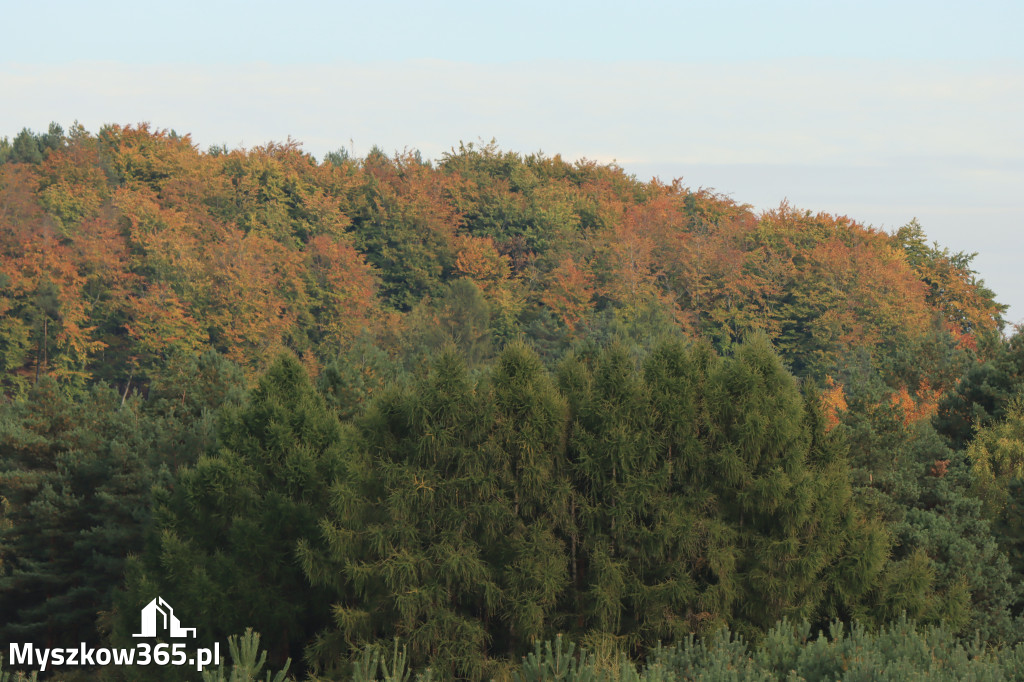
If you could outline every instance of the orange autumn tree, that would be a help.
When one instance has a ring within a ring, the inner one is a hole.
[[[550,273],[547,286],[541,295],[541,300],[546,307],[552,311],[571,332],[575,332],[580,324],[590,311],[594,293],[594,275],[586,265],[580,266],[573,258],[569,257],[564,260]]]
[[[845,392],[842,385],[834,380],[833,377],[826,375],[824,390],[820,393],[820,399],[823,416],[825,421],[826,429],[830,430],[842,422],[841,414],[848,410],[848,405],[846,399]]]
[[[90,355],[105,345],[95,337],[89,314],[92,302],[84,290],[87,281],[75,264],[76,252],[69,240],[61,235],[56,223],[44,213],[36,200],[35,193],[39,185],[39,176],[35,169],[25,164],[5,164],[0,170],[0,307],[4,312],[2,326],[4,371],[8,372],[7,387],[20,393],[31,374],[33,382],[42,374],[51,374],[65,384],[81,385],[90,378],[86,368]]]
[[[372,329],[376,322],[375,318],[377,277],[362,255],[346,240],[320,235],[310,240],[304,248],[308,286],[316,332],[315,341],[320,357],[333,357],[349,346],[361,332]]]
[[[475,237],[471,235],[463,235],[457,238],[458,251],[454,266],[454,274],[472,279],[485,294],[494,293],[507,286],[510,275],[509,258],[497,251],[493,239],[486,237]]]
[[[767,312],[767,299],[775,290],[762,265],[763,249],[752,247],[750,236],[757,224],[747,207],[706,190],[691,191],[677,182],[670,185],[652,184],[645,202],[628,208],[620,224],[595,238],[595,248],[602,256],[600,277],[608,271],[607,292],[610,299],[620,302],[632,297],[641,300],[655,301],[671,313],[681,327],[691,334],[709,337],[727,345],[752,332],[775,331]]]
[[[298,352],[338,347],[353,337],[375,309],[374,282],[361,255],[354,250],[345,232],[351,223],[343,211],[350,186],[334,167],[318,165],[291,142],[224,154],[202,155],[190,149],[192,157],[179,155],[180,145],[140,145],[152,157],[170,149],[179,173],[161,181],[158,194],[146,183],[125,184],[115,193],[115,203],[126,220],[137,271],[168,286],[184,306],[181,317],[199,320],[210,344],[250,369],[259,369],[267,356],[288,345]],[[170,162],[153,161],[151,165],[164,167]],[[299,328],[311,324],[308,333]]]
[[[695,323],[700,332],[727,345],[737,342],[751,333],[766,332],[776,336],[780,329],[770,315],[771,301],[781,293],[779,273],[768,265],[768,250],[753,238],[758,223],[748,206],[739,204],[728,198],[703,190],[687,193],[683,199],[684,231],[681,241],[681,250],[687,257],[679,269],[680,281],[694,310]]]
[[[890,396],[890,403],[902,416],[903,426],[908,426],[925,420],[929,420],[936,415],[939,401],[942,395],[942,390],[931,387],[927,380],[922,380],[916,390],[912,392],[903,385]]]
[[[300,253],[289,249],[274,240],[254,233],[246,235],[237,226],[207,222],[193,223],[188,217],[161,210],[157,231],[160,235],[157,243],[174,240],[174,247],[152,248],[155,239],[147,239],[146,259],[155,272],[151,278],[166,282],[178,291],[195,316],[204,321],[212,344],[236,362],[255,369],[261,366],[266,353],[275,353],[284,346],[286,333],[295,324],[305,293],[299,277],[302,258]]]
[[[621,220],[602,235],[597,257],[601,264],[602,273],[599,294],[608,300],[626,320],[636,318],[642,309],[654,303],[665,303],[659,281],[663,274],[660,263],[655,259],[656,237],[652,228],[651,211],[634,206]]]
[[[132,365],[145,377],[156,371],[163,359],[175,356],[192,357],[199,355],[209,342],[208,337],[177,295],[166,283],[156,283],[127,297],[125,309],[127,317],[123,327],[133,342],[131,349]]]
[[[833,367],[855,347],[867,348],[873,355],[894,348],[926,333],[932,317],[923,286],[901,252],[892,245],[888,236],[843,217],[802,212],[784,204],[778,209],[764,213],[759,222],[754,242],[766,249],[765,267],[770,268],[778,280],[779,292],[772,302],[772,316],[780,328],[778,347],[797,372],[821,373]]]
[[[181,176],[184,170],[195,163],[198,155],[189,135],[180,136],[169,130],[152,130],[147,122],[136,126],[107,125],[103,127],[97,135],[101,165],[117,185],[133,187],[144,186],[158,192],[169,182]]]

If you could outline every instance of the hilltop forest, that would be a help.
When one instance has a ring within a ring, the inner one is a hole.
[[[633,177],[614,165],[503,151],[494,144],[462,144],[432,162],[414,152],[354,157],[342,149],[318,161],[293,141],[250,149],[198,148],[188,136],[143,125],[61,129],[0,139],[0,642],[132,647],[141,607],[160,594],[205,645],[254,628],[273,665],[300,679],[348,679],[368,654],[401,643],[411,668],[445,679],[529,679],[522,657],[560,639],[637,664],[667,658],[661,645],[729,647],[724,631],[771,652],[789,623],[815,632],[844,625],[860,637],[933,637],[973,652],[1016,651],[1024,634],[1024,335],[1005,326],[1002,307],[972,269],[972,256],[934,245],[914,219],[890,234],[842,217],[781,205],[763,214],[713,191]],[[70,671],[68,679],[180,679],[181,669]]]

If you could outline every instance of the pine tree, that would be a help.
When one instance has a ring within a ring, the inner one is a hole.
[[[896,618],[903,612],[923,622],[940,622],[967,635],[979,630],[986,638],[1005,639],[1015,637],[1009,609],[1017,600],[1010,568],[990,525],[991,514],[985,515],[977,495],[987,498],[986,478],[976,478],[964,454],[952,450],[927,419],[907,424],[903,412],[890,398],[893,392],[881,382],[879,375],[859,369],[844,382],[849,388],[848,407],[838,431],[845,433],[850,446],[850,468],[858,503],[885,524],[893,540],[890,561],[860,616],[880,623]]]

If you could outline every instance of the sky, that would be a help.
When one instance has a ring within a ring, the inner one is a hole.
[[[699,2],[406,2],[184,2],[155,4],[101,0],[90,2],[45,2],[1,4],[6,30],[0,46],[0,137],[77,121],[95,133],[104,123],[146,123],[188,134],[202,149],[214,144],[247,147],[294,138],[317,157],[343,147],[360,156],[376,145],[387,151],[417,149],[435,159],[460,143],[495,139],[501,148],[617,163],[640,178],[682,179],[690,187],[710,187],[760,211],[787,201],[798,208],[840,214],[889,232],[917,217],[930,238],[954,251],[978,252],[974,266],[1004,304],[1010,323],[1024,322],[1024,172],[1024,2],[737,1]]]

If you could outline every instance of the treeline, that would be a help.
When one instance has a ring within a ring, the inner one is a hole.
[[[930,246],[916,222],[889,236],[845,218],[805,213],[786,205],[762,215],[710,191],[636,180],[615,166],[504,152],[491,145],[461,145],[434,164],[410,153],[389,158],[376,149],[360,160],[338,151],[319,163],[292,142],[244,150],[198,151],[187,136],[139,127],[106,126],[96,134],[52,125],[46,134],[23,133],[0,144],[0,387],[9,397],[19,397],[43,375],[53,376],[65,390],[80,390],[99,380],[131,393],[175,371],[175,363],[213,348],[255,376],[283,348],[293,351],[313,374],[359,339],[368,338],[389,353],[427,354],[453,339],[474,363],[485,360],[510,340],[528,337],[547,360],[557,358],[575,342],[624,334],[643,343],[673,330],[708,340],[722,353],[750,333],[767,333],[790,369],[800,376],[832,377],[859,352],[880,366],[899,353],[936,352],[935,344],[981,352],[1001,324],[1000,307],[970,269],[971,256]],[[924,376],[899,376],[887,367],[886,382],[916,399],[947,390],[965,368],[962,362],[944,374],[937,366]]]

